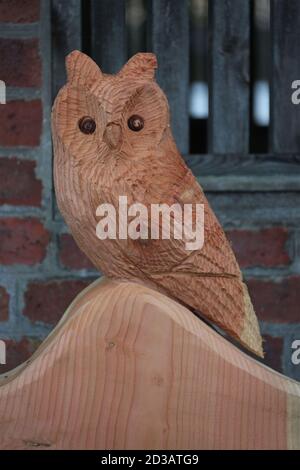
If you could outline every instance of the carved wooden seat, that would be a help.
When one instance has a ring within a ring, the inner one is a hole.
[[[76,298],[56,328],[28,362],[0,378],[0,449],[274,449],[300,449],[300,385],[266,367],[244,354],[177,302],[143,285],[126,281],[98,280]]]

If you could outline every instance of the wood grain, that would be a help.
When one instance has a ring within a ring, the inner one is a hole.
[[[173,133],[176,137],[176,143],[181,153],[188,153],[189,149],[189,104],[188,100],[189,80],[189,21],[188,0],[161,0],[158,2],[154,0],[148,2],[149,7],[148,16],[148,33],[150,48],[156,55],[160,65],[157,75],[157,81],[166,94],[170,103],[171,115],[171,122]]]
[[[224,154],[216,156],[212,154],[203,155],[185,155],[185,160],[187,164],[199,181],[205,191],[218,192],[276,192],[274,193],[283,192],[300,191],[300,174],[299,155],[295,154],[274,155],[270,154],[239,155],[229,154]]]
[[[0,377],[0,449],[300,449],[300,385],[255,361],[237,349],[177,302],[143,285],[126,281],[101,280],[94,283],[75,300],[57,327],[28,364],[18,371],[9,373],[7,378]]]
[[[292,87],[292,82],[299,79],[299,68],[298,59],[300,51],[300,41],[299,37],[300,19],[300,2],[296,0],[272,0],[271,6],[272,57],[270,79],[271,77],[270,109],[271,114],[270,127],[270,141],[271,151],[275,153],[299,153],[300,134],[299,129],[300,109],[299,105],[292,104],[291,95],[295,91]]]
[[[208,2],[209,8],[210,30],[210,79],[211,87],[209,97],[210,102],[209,131],[209,148],[211,153],[219,154],[230,153],[249,154],[249,137],[250,93],[249,89],[250,79],[250,2],[241,0],[211,0]]]
[[[125,8],[126,2],[117,0],[91,0],[91,50],[91,54],[96,63],[104,69],[108,73],[116,73],[122,66],[127,57],[127,48],[126,42],[127,38],[126,25],[126,15]]]
[[[55,97],[61,87],[65,83],[66,77],[65,68],[64,64],[66,55],[76,48],[80,50],[82,46],[82,42],[81,38],[82,34],[82,19],[81,4],[80,0],[69,0],[67,3],[62,0],[53,0],[51,3],[51,13],[52,35],[52,72],[51,76],[52,84],[52,96]]]

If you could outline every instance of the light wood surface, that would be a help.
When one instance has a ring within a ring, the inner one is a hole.
[[[115,76],[104,74],[92,59],[78,51],[73,51],[66,59],[68,81],[56,98],[52,114],[52,129],[54,148],[54,176],[58,205],[77,243],[98,269],[108,277],[143,280],[162,292],[188,306],[204,317],[217,325],[256,354],[262,356],[262,341],[256,316],[238,265],[226,236],[195,177],[186,165],[177,148],[171,132],[168,102],[164,94],[155,81],[156,57],[150,53],[139,53],[132,57]],[[204,204],[204,247],[193,251],[186,251],[185,240],[178,240],[171,234],[170,239],[135,240],[122,238],[99,240],[96,235],[96,226],[100,219],[95,214],[100,204],[113,204],[118,217],[119,196],[127,196],[128,206],[140,202],[150,210],[152,204],[180,205],[193,204],[193,222],[195,222],[195,204]],[[95,122],[95,131],[89,135],[81,132],[79,122],[86,115]],[[137,133],[128,128],[128,119],[136,114],[144,120],[144,127]]]
[[[0,449],[300,449],[300,385],[262,365],[237,349],[187,309],[168,297],[143,285],[126,281],[98,280],[78,296],[50,336],[26,365],[0,378]]]

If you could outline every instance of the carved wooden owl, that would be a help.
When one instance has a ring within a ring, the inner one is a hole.
[[[102,73],[98,66],[85,54],[75,51],[66,58],[68,82],[60,91],[53,106],[52,125],[55,158],[54,163],[55,188],[59,207],[79,246],[99,269],[108,277],[140,280],[176,299],[220,327],[257,355],[262,355],[262,344],[257,319],[235,257],[220,225],[208,203],[199,184],[179,154],[171,132],[168,101],[153,78],[157,64],[155,55],[148,53],[140,53],[131,58],[117,75],[109,75]],[[99,240],[96,234],[97,219],[96,211],[100,204],[109,203],[118,209],[119,195],[128,197],[128,204],[141,203],[147,206],[154,204],[204,204],[204,245],[200,250],[186,251],[184,240],[176,239],[124,239],[120,238]]]

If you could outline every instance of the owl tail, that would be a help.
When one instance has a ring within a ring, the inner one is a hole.
[[[200,275],[191,276],[191,274],[179,272],[164,274],[163,276],[155,275],[155,282],[165,289],[167,293],[197,311],[203,318],[207,318],[210,322],[215,324],[246,348],[258,356],[263,357],[262,339],[259,328],[258,321],[249,296],[247,287],[240,278],[218,275]]]
[[[242,282],[243,292],[245,313],[244,324],[242,332],[241,331],[240,341],[244,346],[259,356],[264,357],[263,349],[262,344],[262,339],[257,318],[248,292],[247,286]]]

